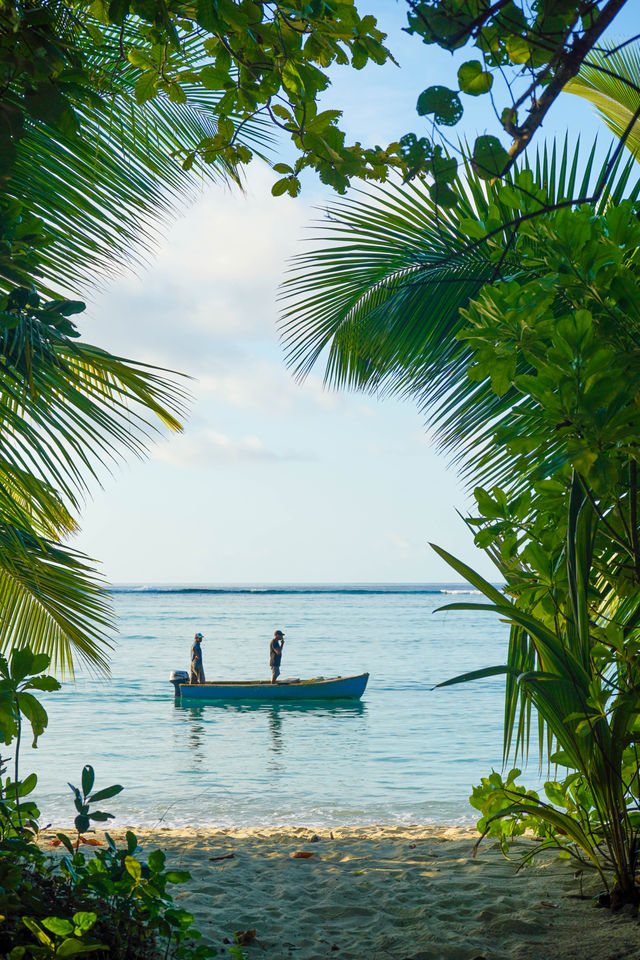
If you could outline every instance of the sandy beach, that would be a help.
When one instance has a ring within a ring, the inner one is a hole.
[[[580,887],[575,864],[545,854],[534,866],[517,872],[517,864],[506,861],[492,841],[484,841],[475,859],[471,853],[477,835],[469,829],[370,827],[312,831],[305,828],[262,830],[177,830],[137,831],[146,856],[157,846],[166,851],[170,865],[191,871],[192,881],[175,889],[177,903],[195,914],[197,926],[211,945],[224,955],[237,932],[256,931],[242,949],[250,960],[494,960],[640,960],[640,922],[628,913],[614,914],[595,906],[591,898],[602,889],[597,877],[587,872]],[[47,847],[51,833],[40,840]]]

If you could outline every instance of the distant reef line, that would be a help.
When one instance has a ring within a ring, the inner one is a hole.
[[[250,595],[302,595],[307,594],[318,595],[331,594],[354,595],[391,595],[396,594],[407,595],[478,594],[478,591],[460,585],[442,586],[432,585],[420,586],[386,585],[358,586],[339,586],[335,585],[319,586],[276,586],[272,587],[232,586],[219,587],[195,586],[114,585],[110,587],[112,593],[151,594],[227,594]]]

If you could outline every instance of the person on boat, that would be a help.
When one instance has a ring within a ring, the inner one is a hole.
[[[275,684],[280,673],[280,666],[284,642],[284,633],[280,630],[276,630],[270,644],[270,664],[272,676],[271,682]]]
[[[201,641],[204,639],[202,633],[196,633],[191,650],[190,679],[191,684],[205,683],[205,677],[202,658]]]

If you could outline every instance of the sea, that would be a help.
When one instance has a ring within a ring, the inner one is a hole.
[[[121,783],[123,792],[98,806],[116,816],[115,827],[233,827],[439,824],[466,825],[478,819],[468,800],[473,785],[502,765],[503,678],[497,677],[437,689],[436,685],[463,672],[505,662],[509,628],[490,612],[445,610],[446,604],[483,600],[462,583],[246,586],[160,585],[119,586],[112,589],[118,624],[109,680],[80,671],[57,692],[42,696],[50,722],[34,751],[27,740],[22,752],[22,775],[35,770],[41,825],[69,826],[75,814],[71,785],[79,785],[83,766],[91,763],[96,773],[95,790]],[[203,704],[184,706],[176,700],[168,678],[173,669],[187,669],[194,632],[203,632],[203,660],[207,679],[268,679],[269,644],[275,628],[286,633],[281,678],[350,675],[369,671],[370,679],[362,701],[308,704]]]

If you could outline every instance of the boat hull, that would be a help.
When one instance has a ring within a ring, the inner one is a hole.
[[[355,676],[294,681],[284,681],[273,684],[268,681],[243,682],[221,682],[211,681],[201,684],[191,684],[187,683],[175,684],[182,701],[200,701],[204,700],[227,701],[233,700],[262,701],[269,701],[348,699],[360,699],[366,687],[369,673]]]

